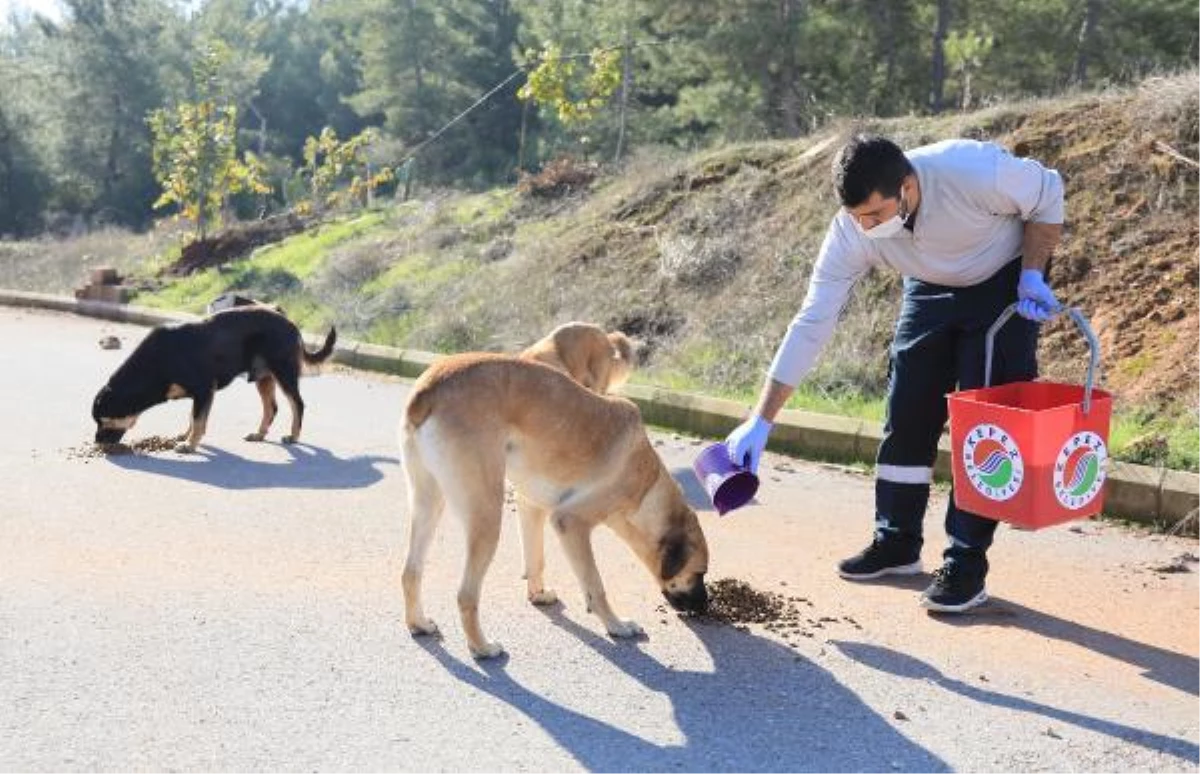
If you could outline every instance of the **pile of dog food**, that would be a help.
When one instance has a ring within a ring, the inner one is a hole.
[[[824,629],[827,625],[844,623],[861,630],[860,625],[850,617],[837,618],[828,616],[813,617],[809,609],[814,604],[805,597],[791,596],[776,592],[757,590],[745,582],[734,579],[722,579],[708,584],[709,606],[703,617],[714,622],[735,625],[738,629],[747,630],[749,624],[762,624],[763,628],[779,635],[790,644],[794,644],[791,638],[796,637],[813,638],[816,630]]]
[[[758,623],[763,624],[794,616],[798,611],[796,605],[780,593],[759,591],[742,581],[727,578],[718,580],[708,585],[709,605],[706,616],[721,623]]]
[[[80,458],[89,459],[132,454],[144,454],[174,450],[177,443],[176,439],[159,436],[149,436],[130,444],[121,443],[109,444],[88,444],[78,447],[73,447],[66,450],[66,456],[71,459]]]

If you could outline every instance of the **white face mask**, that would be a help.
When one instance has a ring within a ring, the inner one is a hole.
[[[904,224],[909,217],[901,195],[897,212],[893,217],[869,229],[864,229],[858,219],[854,218],[855,224],[864,235],[872,239],[883,239],[897,237],[904,229]]]

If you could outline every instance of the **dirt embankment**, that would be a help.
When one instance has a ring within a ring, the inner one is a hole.
[[[1194,409],[1198,385],[1198,264],[1196,99],[1192,82],[1190,101],[1169,92],[1174,81],[1149,81],[1135,94],[1123,99],[1102,99],[1057,111],[1035,111],[1004,140],[1017,152],[1044,159],[1063,174],[1068,190],[1066,239],[1055,260],[1054,281],[1068,302],[1084,308],[1100,340],[1105,364],[1104,383],[1132,403],[1170,403],[1188,399]],[[1046,371],[1078,374],[1086,348],[1074,325],[1062,320],[1047,328],[1045,337]]]
[[[646,341],[650,368],[685,377],[705,390],[754,389],[784,327],[803,299],[805,281],[836,203],[829,186],[830,161],[849,131],[874,131],[892,136],[907,147],[956,136],[994,140],[1021,156],[1035,158],[1063,174],[1067,194],[1065,238],[1052,264],[1052,283],[1061,300],[1084,311],[1101,343],[1101,385],[1115,393],[1121,407],[1195,411],[1200,387],[1198,289],[1197,99],[1194,76],[1151,80],[1124,92],[1088,94],[995,107],[974,114],[849,122],[797,141],[728,147],[659,165],[632,165],[561,202],[556,212],[533,206],[524,222],[545,221],[549,237],[517,251],[523,269],[506,277],[501,268],[485,267],[487,288],[507,303],[514,297],[553,306],[554,320],[589,319],[623,330]],[[899,282],[886,272],[876,272],[861,284],[809,381],[818,391],[836,392],[846,385],[869,396],[882,392]],[[1087,341],[1065,315],[1044,326],[1040,357],[1044,378],[1081,383],[1086,372]],[[535,341],[546,314],[503,315],[484,302],[476,316],[502,341]]]

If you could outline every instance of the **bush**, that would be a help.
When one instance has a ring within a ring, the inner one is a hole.
[[[537,174],[530,174],[520,170],[517,191],[523,195],[541,198],[559,198],[578,190],[586,189],[599,174],[599,166],[594,162],[579,162],[569,157],[563,157],[548,162]]]

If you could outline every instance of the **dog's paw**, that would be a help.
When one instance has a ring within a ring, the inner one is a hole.
[[[556,592],[550,589],[543,589],[536,591],[529,591],[528,596],[529,602],[537,606],[547,606],[557,604],[558,598]]]
[[[500,643],[494,642],[485,642],[480,646],[469,645],[469,649],[473,657],[478,660],[484,660],[498,657],[506,653],[503,647]]]
[[[185,454],[190,454],[196,452],[196,447],[193,445],[185,441],[181,441],[175,445],[174,450],[176,453]]]
[[[286,435],[281,438],[282,444],[288,445],[293,444],[298,442],[298,438],[294,436],[290,435]]]
[[[426,618],[414,621],[409,621],[407,625],[410,632],[413,636],[423,636],[438,635],[440,632],[438,625],[431,619]]]
[[[642,627],[635,622],[629,621],[614,620],[606,626],[608,633],[612,636],[618,638],[630,638],[637,637],[645,633]]]
[[[247,434],[244,438],[244,440],[250,442],[260,442],[264,440],[266,434],[254,432]]]

